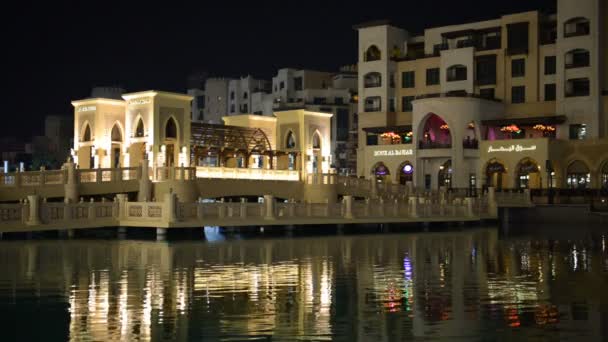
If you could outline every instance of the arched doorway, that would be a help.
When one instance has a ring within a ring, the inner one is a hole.
[[[600,171],[600,184],[601,188],[606,189],[608,189],[608,160],[606,160],[603,164],[603,165]]]
[[[444,164],[441,165],[438,174],[438,187],[444,187],[448,189],[452,187],[452,165],[451,160],[447,160]]]
[[[373,166],[371,171],[372,175],[375,175],[377,180],[380,182],[387,182],[390,178],[390,172],[387,166],[382,162],[378,162]]]
[[[312,173],[322,173],[322,143],[320,135],[316,130],[312,137],[312,147],[313,151],[312,166]]]
[[[417,135],[422,138],[419,142],[419,149],[445,148],[451,148],[452,144],[452,140],[450,128],[446,122],[442,118],[435,114],[430,114],[426,119],[422,128],[422,134]]]
[[[585,189],[590,187],[591,178],[589,169],[585,163],[579,160],[571,162],[566,171],[567,176],[566,179],[568,188],[575,189]]]
[[[84,145],[79,146],[78,151],[78,164],[81,169],[91,169],[95,167],[94,149],[92,143],[92,131],[90,126],[88,122],[85,122],[81,129],[80,139],[80,143]]]
[[[175,166],[175,159],[176,149],[175,145],[177,144],[178,138],[177,125],[174,118],[172,117],[167,120],[165,127],[165,143],[164,148],[165,160],[165,166]]]
[[[122,131],[118,124],[119,123],[115,123],[111,130],[111,163],[110,167],[114,168],[121,167],[121,149],[123,140],[123,136]]]
[[[398,170],[399,184],[404,185],[406,185],[408,181],[409,182],[413,182],[413,174],[414,170],[413,166],[409,161],[405,161],[399,166]]]
[[[134,126],[135,130],[131,132],[132,137],[131,142],[128,148],[129,158],[129,166],[134,167],[139,166],[141,162],[145,157],[146,151],[146,145],[145,138],[147,134],[145,132],[145,127],[142,118],[138,117]]]
[[[540,188],[541,181],[540,178],[540,168],[537,162],[530,158],[524,158],[517,164],[515,176],[516,176],[515,183],[518,189],[529,189]]]
[[[498,190],[502,190],[504,188],[506,180],[506,168],[503,163],[495,159],[491,159],[487,164],[485,171],[486,175],[486,187],[493,187]]]

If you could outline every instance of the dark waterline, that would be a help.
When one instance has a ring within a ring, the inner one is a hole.
[[[405,340],[606,340],[608,336],[608,253],[606,249],[607,227],[514,227],[507,234],[496,228],[463,228],[457,230],[405,233],[325,235],[301,236],[297,229],[291,238],[275,231],[262,234],[225,234],[213,229],[206,231],[207,240],[192,238],[166,241],[114,239],[45,239],[0,241],[0,341],[44,340],[48,341],[171,340],[274,340],[400,341]]]

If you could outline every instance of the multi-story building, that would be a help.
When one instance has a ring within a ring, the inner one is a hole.
[[[251,113],[261,115],[264,113],[263,108],[254,108],[253,103],[254,103],[253,94],[258,94],[263,98],[262,94],[266,94],[270,92],[270,81],[255,79],[251,76],[247,76],[239,79],[231,80],[228,85],[228,91],[229,95],[228,102],[229,107],[227,115],[247,114]],[[256,104],[263,103],[256,98]]]
[[[359,126],[358,175],[367,177],[374,175],[385,182],[412,183],[419,188],[436,189],[440,187],[473,188],[492,186],[501,188],[586,187],[608,187],[608,47],[608,3],[600,0],[557,0],[557,14],[546,15],[539,11],[505,15],[492,20],[426,29],[422,35],[414,35],[385,21],[356,25],[359,35]]]

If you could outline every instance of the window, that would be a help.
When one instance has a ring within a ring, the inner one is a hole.
[[[512,69],[511,71],[512,77],[524,77],[525,75],[525,59],[521,58],[522,59],[513,59],[512,62]]]
[[[91,130],[89,124],[86,124],[86,125],[83,136],[82,141],[87,142],[91,141],[92,139],[91,134]]]
[[[590,34],[590,24],[588,19],[580,17],[574,18],[569,20],[564,23],[564,38],[586,35]]]
[[[322,97],[314,97],[313,99],[313,103],[316,104],[325,104],[326,102],[326,98]]]
[[[201,109],[205,107],[205,96],[197,96],[196,99],[197,108],[198,106],[200,110]]]
[[[374,97],[369,97],[365,98],[364,109],[365,112],[380,112],[381,110],[381,97],[377,96],[372,96]]]
[[[365,54],[364,61],[376,61],[381,59],[381,53],[380,49],[376,46],[372,44],[367,50]]]
[[[248,99],[248,92],[244,92],[243,97],[243,99]]]
[[[279,87],[281,90],[285,88],[285,82],[283,81],[281,81],[279,85]]]
[[[343,108],[339,108],[338,110],[337,108],[337,140],[341,141],[345,141],[348,139],[349,127],[349,113],[348,109]]]
[[[476,81],[479,86],[488,85],[496,84],[496,55],[490,55],[486,56],[481,56],[476,59]]]
[[[514,86],[516,87],[512,87],[512,101],[510,101],[514,104],[520,103],[524,103],[525,101],[525,86]]]
[[[395,75],[394,73],[390,73],[389,78],[389,84],[390,88],[395,88]]]
[[[569,138],[572,140],[584,140],[586,137],[587,132],[585,124],[573,124],[569,125]]]
[[[426,85],[438,85],[440,82],[440,70],[441,69],[437,68],[426,69]]]
[[[292,131],[289,131],[289,132],[286,139],[286,148],[289,149],[295,148],[296,145],[294,136]]]
[[[565,97],[590,96],[590,83],[588,78],[581,78],[577,79],[573,79],[566,81]]]
[[[230,93],[230,99],[233,100],[235,99],[235,93],[236,92],[232,91]]]
[[[557,37],[557,22],[555,21],[549,21],[551,22],[546,22],[541,24],[540,27],[540,44],[543,45],[551,44],[555,44]]]
[[[416,98],[413,96],[406,96],[402,97],[402,111],[405,112],[410,112],[413,110],[413,106],[412,101]]]
[[[547,75],[551,75],[556,74],[556,56],[545,56],[544,74]]]
[[[136,128],[135,137],[144,137],[144,127],[143,120],[140,118],[138,121]]]
[[[529,22],[523,22],[521,23],[507,24],[507,52],[509,55],[520,54],[527,54],[529,49]]]
[[[341,97],[335,97],[334,99],[334,103],[337,105],[343,105],[344,103],[343,98]]]
[[[395,102],[395,98],[390,98],[389,101],[389,112],[395,112],[396,110]]]
[[[452,81],[460,81],[467,80],[467,67],[463,65],[455,65],[448,68],[447,69],[447,81],[451,82]]]
[[[116,142],[121,142],[122,140],[122,134],[117,124],[116,124],[112,127],[111,134],[111,141]]]
[[[364,75],[364,87],[366,88],[370,88],[381,87],[382,77],[380,73],[378,72],[371,72]]]
[[[177,138],[177,127],[174,119],[170,117],[166,124],[165,131],[165,138]]]
[[[235,106],[236,105],[232,104],[230,106],[230,112],[233,113],[235,112]]]
[[[490,100],[495,99],[495,89],[493,88],[486,88],[484,89],[480,89],[480,97],[485,99],[489,99]]]
[[[590,65],[590,55],[588,50],[582,49],[576,49],[568,52],[565,56],[565,68],[568,69],[573,68],[586,67]]]
[[[300,91],[303,90],[303,81],[302,77],[295,77],[294,80],[294,88],[296,91]]]
[[[374,134],[368,134],[366,138],[366,142],[367,146],[374,146],[378,145],[378,135]]]
[[[555,101],[556,99],[556,84],[545,84],[544,88],[545,92],[545,98],[544,96],[545,101]]]
[[[415,86],[415,72],[413,71],[405,71],[407,72],[402,72],[402,88],[414,88]]]

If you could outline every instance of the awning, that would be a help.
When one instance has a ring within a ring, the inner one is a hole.
[[[533,126],[537,124],[561,124],[566,122],[567,117],[563,115],[558,116],[535,117],[521,118],[502,119],[490,120],[483,120],[481,124],[488,126],[504,126],[514,124],[521,126]]]
[[[380,134],[388,132],[409,132],[413,129],[411,125],[401,125],[397,126],[393,126],[373,127],[367,127],[362,129],[367,133],[373,133]]]

